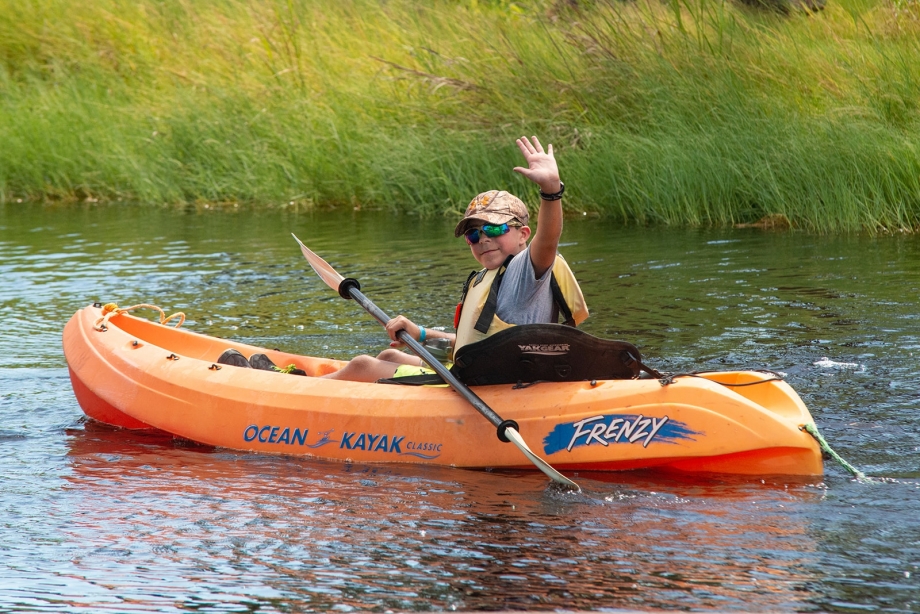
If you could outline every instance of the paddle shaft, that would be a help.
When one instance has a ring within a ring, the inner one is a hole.
[[[428,352],[423,346],[404,330],[397,332],[397,338],[405,343],[433,369],[456,391],[491,423],[496,427],[500,441],[512,443],[539,469],[552,480],[578,492],[582,491],[577,483],[562,475],[544,460],[531,451],[519,433],[519,426],[513,420],[504,420],[464,384],[457,379],[448,369]],[[341,281],[338,290],[341,297],[349,296],[357,302],[380,323],[384,325],[390,320],[389,316],[360,292],[358,281],[348,278]]]
[[[478,411],[498,429],[503,423],[514,426],[510,421],[506,422],[471,390],[461,382],[419,342],[404,330],[400,330],[397,334],[398,339],[404,343],[423,360],[446,382],[459,393]],[[381,324],[386,325],[391,318],[366,297],[354,284],[348,284],[347,290],[350,296]],[[343,283],[347,285],[350,280],[346,279]]]

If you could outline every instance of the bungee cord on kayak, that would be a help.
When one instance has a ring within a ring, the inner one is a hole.
[[[676,378],[683,377],[703,377],[723,386],[732,387],[740,387],[756,385],[774,381],[784,381],[784,377],[779,373],[770,370],[760,369],[749,369],[750,372],[771,374],[773,377],[763,379],[749,382],[737,383],[725,382],[705,377],[701,374],[710,373],[701,371],[682,373],[666,374],[658,380],[662,386],[667,386],[674,383]]]
[[[175,328],[179,328],[184,322],[187,316],[182,312],[176,312],[167,317],[164,310],[158,306],[151,304],[138,304],[125,308],[119,308],[116,303],[108,303],[104,305],[95,302],[94,307],[101,307],[103,315],[97,319],[93,326],[96,331],[105,332],[110,319],[116,315],[129,312],[141,308],[147,308],[155,310],[160,313],[159,323],[164,324],[178,317],[179,321],[175,324]]]

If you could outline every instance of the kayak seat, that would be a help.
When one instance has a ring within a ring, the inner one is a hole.
[[[560,382],[590,380],[637,379],[643,371],[657,378],[660,374],[642,363],[640,351],[629,342],[601,339],[573,327],[560,324],[531,324],[511,327],[475,343],[464,346],[456,354],[451,372],[467,385],[486,385],[543,381]]]
[[[464,346],[454,356],[454,363],[450,370],[461,382],[469,386],[529,383],[541,381],[558,382],[623,379],[635,379],[645,377],[661,378],[661,373],[642,364],[640,351],[629,342],[600,339],[570,326],[559,324],[531,324],[511,327],[475,343]],[[381,384],[428,385],[444,382],[437,374],[380,380]]]

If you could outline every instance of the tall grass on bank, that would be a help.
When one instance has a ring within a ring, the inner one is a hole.
[[[920,93],[920,8],[914,0],[832,0],[823,12],[782,16],[719,0],[560,2],[308,0],[45,0],[0,0],[0,200],[127,199],[157,203],[214,202],[297,203],[391,208],[424,215],[458,211],[479,191],[499,187],[519,191],[533,203],[534,190],[509,171],[518,161],[512,138],[533,133],[554,144],[567,184],[567,209],[593,211],[632,223],[724,225],[783,215],[797,227],[821,231],[920,229],[920,155],[917,134]]]

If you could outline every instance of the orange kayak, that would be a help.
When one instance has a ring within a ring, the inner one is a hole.
[[[64,328],[63,345],[75,395],[88,418],[126,429],[159,429],[191,441],[236,450],[365,462],[409,462],[473,468],[525,468],[532,467],[516,447],[497,441],[495,428],[451,388],[346,382],[319,378],[344,366],[343,361],[290,354],[212,337],[122,313],[110,317],[105,332],[95,329],[104,312],[96,305],[80,309]],[[475,386],[475,393],[504,418],[516,421],[528,446],[558,470],[603,471],[645,468],[758,475],[820,475],[824,471],[818,442],[800,428],[814,420],[790,385],[757,371],[704,373],[696,377],[679,377],[666,386],[654,379],[538,383],[520,389],[509,385]],[[307,372],[308,377],[215,364],[220,354],[233,347],[245,355],[262,352],[279,365],[293,364]]]

